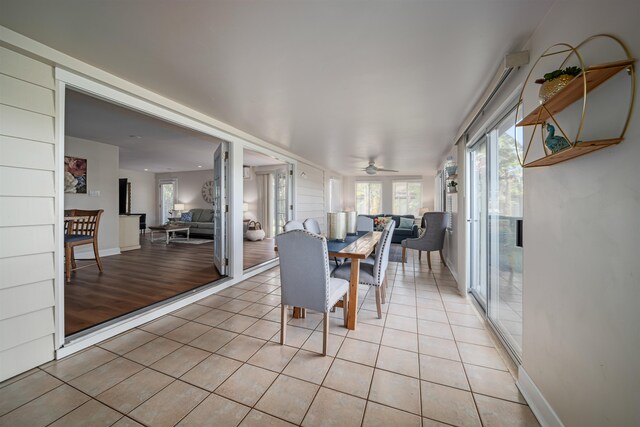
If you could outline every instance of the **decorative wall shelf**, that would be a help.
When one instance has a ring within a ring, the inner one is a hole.
[[[610,35],[602,34],[588,38],[576,47],[563,43],[556,44],[547,49],[538,59],[529,73],[521,91],[516,116],[516,127],[535,126],[528,143],[525,148],[523,140],[524,156],[521,152],[516,136],[516,149],[520,163],[524,167],[535,167],[548,166],[559,163],[620,143],[623,139],[630,120],[633,108],[635,93],[635,72],[634,67],[635,59],[630,56],[630,52],[620,40]],[[623,70],[627,71],[631,78],[631,94],[626,122],[620,135],[612,138],[587,141],[581,141],[580,137],[584,124],[588,93]],[[551,98],[534,109],[521,120],[517,119],[521,115],[524,102],[523,95],[533,73],[541,59],[547,57],[567,53],[559,68],[563,67],[571,56],[575,56],[579,62],[582,72],[572,80],[561,90]],[[628,58],[617,61],[593,65],[586,67],[578,49],[595,38],[605,38],[615,41],[622,49]],[[582,113],[576,137],[569,138],[555,118],[555,115],[582,99]],[[568,143],[568,147],[555,153],[550,151],[545,144],[543,125],[553,122]],[[528,161],[528,157],[538,126],[540,127],[540,139],[543,151],[545,155],[539,159]]]

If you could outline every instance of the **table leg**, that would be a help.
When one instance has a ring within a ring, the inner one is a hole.
[[[349,298],[348,329],[352,330],[356,330],[357,318],[358,290],[360,266],[360,260],[356,258],[351,259],[350,281]]]
[[[297,318],[295,319],[301,318],[303,317],[302,312],[302,308],[300,307],[293,307],[293,318]]]
[[[190,228],[187,228],[187,241],[189,241],[190,232]]]
[[[166,244],[168,245],[170,241],[170,233],[168,230],[166,233]]]

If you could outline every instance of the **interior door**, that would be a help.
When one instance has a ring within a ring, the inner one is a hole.
[[[213,173],[214,189],[213,202],[214,224],[214,264],[221,275],[227,275],[228,262],[227,247],[228,200],[227,172],[228,166],[228,147],[226,142],[222,142],[215,152],[214,157],[214,168]]]
[[[487,189],[487,142],[485,136],[469,150],[470,180],[470,215],[469,219],[470,225],[470,291],[486,311],[487,305],[488,288],[487,271],[487,252],[488,248],[487,233],[487,202],[488,198]]]
[[[170,211],[173,211],[174,206],[176,199],[176,184],[175,180],[161,180],[159,186],[159,198],[160,202],[159,207],[160,213],[159,217],[161,221],[161,224],[165,224],[169,222],[170,215]]]

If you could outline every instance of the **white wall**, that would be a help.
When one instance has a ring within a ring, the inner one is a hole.
[[[54,173],[55,169],[54,100],[54,81],[51,67],[4,48],[0,46],[0,382],[51,359],[54,354],[54,254],[55,194]]]
[[[131,213],[146,213],[146,220],[147,226],[160,223],[157,217],[158,212],[157,203],[157,187],[155,174],[151,172],[137,171],[120,169],[119,174],[119,178],[127,178],[129,183],[131,183]]]
[[[203,170],[199,171],[182,172],[166,173],[160,173],[156,174],[156,183],[163,179],[178,179],[176,203],[181,203],[185,204],[185,211],[196,208],[212,209],[212,205],[204,201],[201,191],[203,184],[207,181],[213,180],[213,170]],[[160,211],[158,207],[156,214]]]
[[[433,210],[434,206],[434,187],[433,189],[434,176],[412,176],[395,175],[391,176],[377,176],[365,177],[357,176],[343,177],[343,196],[344,210],[355,210],[355,183],[359,181],[376,182],[382,182],[382,213],[387,214],[396,212],[391,212],[393,204],[393,181],[403,181],[416,180],[422,182],[422,206]]]
[[[448,193],[448,188],[445,197],[446,211],[451,212],[451,227],[446,231],[443,252],[445,259],[447,265],[457,282],[459,290],[464,293],[466,289],[465,268],[466,247],[465,244],[466,224],[465,207],[465,147],[462,142],[451,149],[445,158],[451,157],[453,162],[458,165],[458,176],[455,180],[458,184],[457,189],[457,193]],[[436,191],[434,183],[436,177],[431,177],[431,188],[434,193]],[[445,166],[444,160],[439,166],[438,170],[443,170]]]
[[[256,220],[258,217],[258,199],[257,182],[254,167],[250,167],[250,179],[243,179],[243,202],[248,203],[248,212],[244,213],[244,219]]]
[[[99,249],[106,254],[119,253],[119,189],[118,185],[119,171],[119,147],[69,136],[65,136],[65,155],[87,159],[87,194],[81,194],[64,193],[64,209],[104,210],[100,222],[98,239]],[[90,244],[76,248],[76,255],[80,258],[87,256],[93,257],[93,251]],[[89,196],[89,191],[99,191],[100,195],[96,197]]]
[[[325,179],[325,175],[323,170],[305,163],[299,162],[297,168],[297,174],[296,179],[297,183],[296,200],[296,219],[302,221],[308,218],[315,218],[319,223],[322,230],[325,230],[326,220],[325,187],[324,189]]]

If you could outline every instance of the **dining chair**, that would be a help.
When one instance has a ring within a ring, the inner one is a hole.
[[[66,275],[66,281],[70,282],[71,276],[71,272],[83,268],[93,265],[87,265],[77,268],[74,250],[76,246],[87,245],[93,245],[95,260],[100,272],[103,272],[103,268],[99,254],[98,239],[98,235],[100,220],[102,214],[105,210],[87,210],[72,209],[63,211],[65,215],[64,230],[65,265]]]
[[[371,218],[367,217],[363,215],[358,215],[357,217],[356,228],[358,232],[363,231],[374,231],[374,220]]]
[[[312,218],[307,218],[303,223],[304,229],[313,233],[317,234],[321,234],[321,231],[319,223],[316,219]]]
[[[291,230],[275,236],[280,259],[281,303],[281,326],[280,343],[284,346],[286,338],[287,306],[299,307],[324,313],[323,336],[323,355],[327,355],[327,348],[329,325],[329,311],[342,298],[345,328],[347,325],[348,315],[349,281],[338,278],[331,278],[329,271],[329,266],[327,242],[325,237],[303,230]]]
[[[395,228],[395,222],[391,221],[385,225],[380,240],[373,264],[366,262],[360,262],[359,284],[374,286],[376,290],[376,305],[378,318],[382,318],[381,304],[385,302],[386,296],[387,278],[386,271],[388,266],[392,235]],[[348,280],[350,279],[351,261],[347,261],[336,269],[333,274],[334,277]]]
[[[421,260],[421,252],[426,250],[429,270],[432,268],[430,255],[431,251],[439,251],[442,263],[446,266],[442,252],[446,228],[449,221],[450,212],[426,212],[423,217],[423,222],[426,226],[425,231],[417,238],[406,239],[401,242],[402,248],[402,262],[404,266],[406,255],[406,249],[413,249],[419,251],[419,260]]]
[[[290,220],[285,223],[284,227],[283,227],[285,232],[293,230],[304,230],[304,226],[301,222],[293,220]]]

